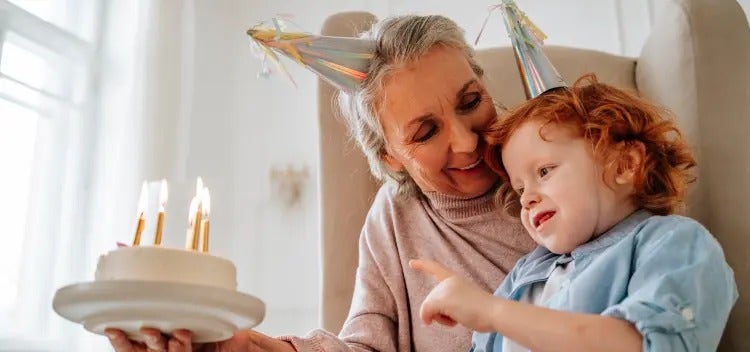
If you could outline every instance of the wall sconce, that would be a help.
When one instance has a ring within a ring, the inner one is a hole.
[[[303,166],[298,169],[290,165],[284,168],[272,167],[270,171],[270,177],[275,193],[286,207],[290,208],[299,204],[300,203],[304,184],[309,179],[309,174],[307,166]]]

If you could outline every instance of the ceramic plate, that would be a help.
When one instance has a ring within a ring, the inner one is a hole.
[[[215,287],[182,283],[143,281],[93,281],[66,286],[57,290],[53,302],[53,309],[61,316],[73,322],[81,324],[88,331],[102,335],[106,328],[116,328],[125,331],[132,340],[142,341],[142,336],[139,332],[140,327],[153,327],[167,334],[177,329],[187,329],[193,332],[193,341],[201,343],[220,341],[230,338],[236,330],[255,327],[263,320],[265,313],[265,304],[256,297],[239,292]]]

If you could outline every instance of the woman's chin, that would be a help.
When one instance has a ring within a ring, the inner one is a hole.
[[[497,180],[487,179],[482,182],[477,182],[480,180],[476,180],[472,184],[464,185],[460,188],[460,195],[467,198],[473,198],[481,196],[486,194],[493,189],[497,181]]]
[[[463,196],[470,197],[477,197],[485,194],[493,188],[498,181],[499,177],[486,166],[483,162],[480,166],[467,170],[462,170],[452,169],[447,171],[456,189],[453,193],[459,193]]]

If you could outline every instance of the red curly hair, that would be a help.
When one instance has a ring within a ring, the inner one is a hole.
[[[521,214],[519,197],[511,187],[501,156],[501,148],[521,125],[529,121],[539,121],[544,126],[553,123],[569,128],[591,143],[596,160],[602,163],[605,173],[627,166],[624,156],[631,148],[643,146],[643,159],[635,171],[633,201],[636,206],[660,215],[672,214],[683,209],[688,185],[696,180],[691,170],[696,164],[694,157],[681,133],[671,118],[669,112],[624,91],[599,82],[592,73],[578,79],[572,87],[550,91],[526,102],[492,124],[483,133],[487,146],[485,158],[490,168],[501,176],[503,183],[497,191],[496,200],[502,204],[507,214],[517,217]]]

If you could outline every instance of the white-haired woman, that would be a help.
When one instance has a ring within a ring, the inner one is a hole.
[[[466,350],[470,346],[471,332],[463,328],[442,329],[424,326],[417,311],[433,285],[420,274],[408,268],[408,261],[414,258],[435,258],[454,271],[464,275],[491,291],[498,285],[520,257],[532,249],[534,244],[519,224],[501,216],[491,196],[500,178],[483,162],[484,145],[478,131],[497,118],[495,106],[482,80],[483,71],[473,58],[473,50],[465,41],[462,30],[450,19],[440,16],[399,16],[380,21],[365,36],[376,40],[375,57],[370,65],[367,79],[354,94],[340,94],[339,103],[351,131],[366,155],[374,175],[385,182],[375,198],[361,233],[357,274],[351,310],[339,336],[317,329],[305,337],[272,338],[251,330],[237,332],[233,338],[222,343],[200,346],[199,351],[453,351]],[[150,339],[144,344],[129,341],[121,331],[107,331],[117,352],[144,351],[192,351],[189,331],[176,331],[170,339],[153,330],[143,329]]]

